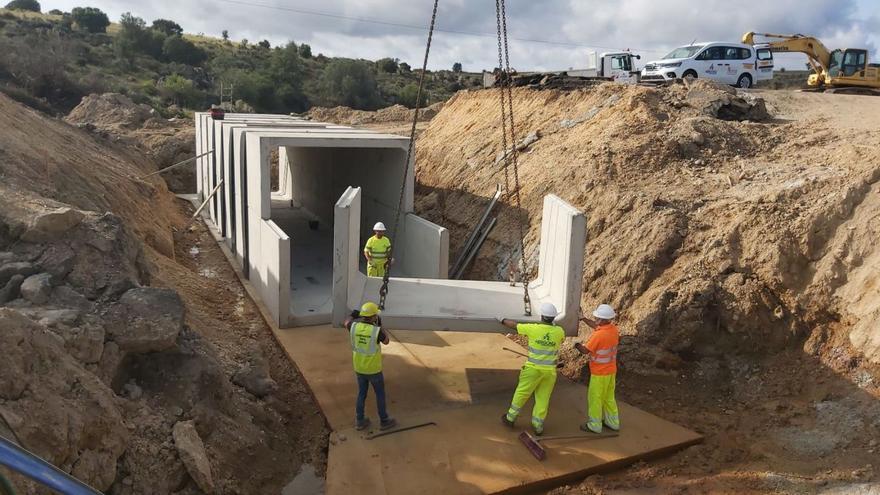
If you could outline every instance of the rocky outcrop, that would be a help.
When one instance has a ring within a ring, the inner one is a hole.
[[[51,275],[47,273],[40,273],[42,274],[33,275],[24,280],[20,287],[20,292],[22,297],[34,304],[42,304],[48,301],[52,290],[51,279]]]
[[[139,353],[165,350],[173,347],[184,324],[184,306],[178,294],[174,290],[144,287],[128,290],[110,312],[107,328],[110,337],[122,351]]]

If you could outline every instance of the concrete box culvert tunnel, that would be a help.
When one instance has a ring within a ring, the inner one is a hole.
[[[380,279],[368,278],[361,251],[375,221],[383,221],[392,229],[403,183],[403,201],[398,229],[393,239],[395,261],[389,299],[394,301],[387,320],[398,328],[446,330],[505,331],[493,318],[498,314],[522,318],[522,287],[511,287],[505,282],[448,281],[448,231],[413,214],[414,165],[406,162],[408,138],[282,116],[228,114],[224,120],[212,120],[208,114],[196,114],[197,153],[214,150],[209,156],[197,160],[198,196],[203,202],[218,184],[222,185],[207,209],[210,220],[279,327],[340,323],[340,316],[367,299],[377,300]],[[571,334],[576,334],[586,226],[583,215],[556,196],[549,197],[545,202],[538,278],[530,283],[533,307],[550,300],[561,310],[559,322]],[[271,190],[270,157],[274,150],[278,152],[277,190]],[[536,310],[532,317],[523,319],[538,320]]]

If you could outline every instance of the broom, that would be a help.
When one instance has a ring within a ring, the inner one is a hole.
[[[619,433],[607,434],[587,434],[575,435],[553,436],[539,438],[534,436],[527,431],[523,431],[518,438],[535,458],[543,461],[546,457],[546,451],[540,442],[544,441],[570,439],[595,440],[620,436]]]

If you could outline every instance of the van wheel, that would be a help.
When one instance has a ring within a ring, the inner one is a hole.
[[[742,74],[738,79],[736,86],[739,88],[747,89],[752,87],[752,77],[748,74]]]
[[[696,71],[690,69],[686,71],[682,74],[682,79],[689,79],[694,80],[692,79],[697,79],[698,76]]]

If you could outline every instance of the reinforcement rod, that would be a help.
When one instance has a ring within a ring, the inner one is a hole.
[[[208,203],[217,192],[224,183],[225,179],[221,179],[215,187],[210,194],[199,207],[192,216],[191,219],[192,220],[196,219],[201,212]]]
[[[209,154],[213,153],[213,150],[209,150],[209,151],[193,157],[189,158],[185,160],[164,168],[139,178],[141,180],[179,167],[189,163],[190,162],[196,160]]]
[[[0,436],[0,464],[33,480],[59,493],[67,495],[101,495],[99,492],[32,453]]]

